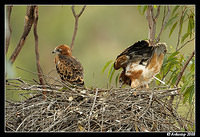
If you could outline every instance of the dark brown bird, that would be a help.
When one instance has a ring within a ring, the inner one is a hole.
[[[60,45],[59,47],[58,45],[52,53],[57,53],[57,56],[55,57],[55,61],[57,72],[59,75],[62,81],[64,82],[66,81],[74,85],[81,86],[85,85],[84,84],[84,78],[83,80],[84,75],[84,71],[82,66],[80,62],[73,56],[72,55],[70,48],[66,45]]]
[[[114,69],[118,70],[119,68],[123,68],[123,70],[120,75],[119,77],[119,81],[120,83],[129,85],[133,88],[140,86],[146,85],[147,89],[148,87],[148,83],[150,83],[153,77],[160,72],[161,67],[163,63],[164,56],[167,51],[165,43],[159,43],[155,46],[150,46],[148,41],[144,40],[135,43],[131,46],[126,49],[119,55],[118,55],[114,64]]]

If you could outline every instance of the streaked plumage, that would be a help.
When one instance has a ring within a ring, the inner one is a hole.
[[[123,68],[123,70],[120,75],[119,77],[120,83],[129,85],[133,88],[135,88],[139,86],[146,85],[148,86],[148,82],[149,84],[154,76],[159,73],[162,65],[164,56],[167,51],[166,46],[167,45],[163,43],[159,43],[155,46],[149,46],[149,42],[144,40],[135,43],[131,46],[126,49],[119,55],[118,55],[114,64],[114,67],[117,71],[119,68]]]
[[[82,66],[80,62],[73,56],[72,55],[70,48],[66,45],[60,45],[59,47],[58,45],[52,53],[57,53],[57,56],[55,57],[55,61],[57,72],[59,75],[62,81],[64,82],[66,81],[74,85],[81,86],[85,85],[84,84],[84,78],[83,80],[84,75],[84,71]]]

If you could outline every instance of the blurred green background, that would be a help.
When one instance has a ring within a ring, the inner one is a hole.
[[[114,60],[123,50],[137,41],[148,38],[148,24],[145,15],[143,16],[139,13],[137,5],[126,5],[122,6],[112,5],[103,5],[99,6],[91,5],[87,5],[84,12],[79,19],[78,29],[74,45],[73,54],[83,65],[85,73],[85,83],[87,87],[94,86],[100,88],[106,88],[108,83],[107,74],[108,70],[102,75],[101,70],[108,60]],[[38,28],[40,60],[41,68],[42,66],[43,73],[48,74],[51,70],[55,68],[54,59],[56,55],[51,53],[57,45],[66,44],[70,46],[74,29],[74,24],[75,20],[71,10],[71,5],[60,5],[52,6],[39,5],[39,13]],[[8,78],[15,78],[19,77],[30,80],[34,79],[38,80],[37,75],[32,74],[16,68],[16,66],[32,71],[37,72],[35,54],[35,47],[33,29],[32,29],[28,36],[26,41],[21,51],[12,67],[13,75],[7,75]],[[11,27],[12,31],[9,49],[6,58],[9,59],[22,34],[24,25],[24,17],[26,13],[26,6],[19,6],[14,5],[12,9],[11,18]],[[168,46],[168,52],[171,52],[170,46],[175,48],[177,41],[178,28],[177,27],[169,39],[169,27],[167,29],[163,31],[160,42],[165,42]],[[179,51],[185,54],[191,54],[195,47],[193,42],[188,43],[188,45]],[[163,12],[162,10],[157,23],[157,36],[160,29]],[[54,70],[51,74],[51,76],[59,78],[58,74]],[[83,6],[75,6],[77,14]],[[187,31],[187,22],[183,28],[183,32]],[[7,96],[12,95],[7,92]],[[190,7],[194,9],[194,6]]]

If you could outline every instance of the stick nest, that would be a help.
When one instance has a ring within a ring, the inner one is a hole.
[[[7,90],[22,90],[27,92],[19,94],[21,101],[16,101],[6,100],[5,111],[5,131],[20,131],[26,132],[31,131],[38,132],[36,131],[46,132],[53,131],[51,132],[82,131],[115,132],[131,131],[135,132],[136,131],[142,132],[143,131],[149,132],[158,131],[156,132],[165,131],[180,131],[180,126],[176,123],[180,123],[181,119],[174,109],[169,107],[167,102],[167,98],[172,95],[179,95],[178,89],[167,89],[166,87],[160,88],[149,89],[149,91],[143,90],[137,90],[121,88],[101,89],[95,88],[91,89],[76,87],[69,87],[60,89],[58,86],[50,86],[32,85],[19,79],[13,80],[6,80]],[[46,91],[46,96],[42,95],[44,91]]]

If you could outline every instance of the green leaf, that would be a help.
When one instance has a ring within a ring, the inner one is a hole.
[[[167,65],[168,61],[167,57],[168,59],[167,55],[165,55],[163,60],[163,64],[162,67],[165,67]]]
[[[172,60],[174,57],[175,56],[180,53],[177,51],[173,53],[168,57],[168,61]]]
[[[172,76],[177,75],[177,71],[180,69],[177,69],[173,71],[170,77],[174,77]]]
[[[190,8],[187,8],[184,13],[181,19],[182,19],[182,23],[183,23],[185,16],[186,16],[189,9]]]
[[[189,80],[193,78],[194,76],[194,72],[190,71],[186,76],[186,79]]]
[[[140,14],[143,15],[144,15],[145,11],[146,11],[148,6],[139,6],[136,8],[138,9]],[[142,12],[142,7],[143,7],[143,11]]]
[[[180,22],[180,35],[182,31],[183,22],[188,10],[190,9],[186,9],[183,15],[182,17],[181,15]]]
[[[192,85],[192,86],[189,97],[189,104],[191,105],[192,104],[192,100],[194,95],[194,85]]]
[[[180,62],[176,60],[178,59],[176,58],[172,58],[175,59],[171,61],[170,64],[170,65],[174,67],[174,64],[176,66],[180,64]]]
[[[178,21],[175,23],[174,24],[171,29],[169,34],[169,38],[177,25]]]
[[[108,74],[107,78],[108,77],[109,78],[111,74],[111,73],[113,70],[114,63],[113,63],[110,68]]]
[[[189,97],[189,94],[188,94],[186,95],[185,95],[183,100],[183,104],[185,104]]]
[[[192,85],[188,87],[184,93],[183,96],[185,96],[190,93],[193,88],[194,90],[194,85]]]
[[[143,16],[145,12],[146,11],[148,6],[144,6],[142,14]]]
[[[114,75],[115,71],[114,66],[113,68],[114,64],[115,63],[113,63],[110,69],[109,74],[109,83],[111,83],[113,75]]]
[[[138,9],[140,14],[142,14],[141,11],[141,6],[138,6],[137,9]]]
[[[107,62],[104,66],[102,70],[102,76],[105,70],[110,64],[110,63],[114,61],[112,60],[111,60]]]
[[[187,88],[185,87],[189,87],[188,86],[190,82],[189,80],[184,83],[184,84],[181,88],[180,92],[183,93],[184,93]]]
[[[193,15],[190,15],[188,22],[188,30],[187,31],[188,33],[191,32],[190,35],[190,39],[192,36],[192,31],[194,28],[194,19]]]
[[[181,40],[181,43],[183,43],[186,38],[190,35],[190,31],[188,34],[188,32],[184,34]]]
[[[172,24],[174,20],[178,17],[178,13],[170,19],[169,20],[166,24],[164,29],[165,29],[170,25]]]
[[[172,79],[172,84],[174,85],[177,79],[177,75],[175,75]]]
[[[193,94],[194,96],[194,85],[190,85],[192,86],[188,87],[183,95],[184,97],[184,101],[183,99],[184,103],[185,103],[189,97],[189,102],[191,105]]]
[[[172,68],[171,65],[166,65],[166,67],[164,67],[164,75],[167,75],[165,74],[169,71],[168,70]]]
[[[117,87],[119,77],[120,73],[118,73],[115,79],[116,87]]]
[[[193,61],[190,67],[190,69],[193,73],[195,69],[195,65]]]
[[[174,10],[173,8],[172,17],[176,11],[180,6],[178,5],[176,6],[175,6]]]

